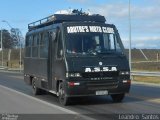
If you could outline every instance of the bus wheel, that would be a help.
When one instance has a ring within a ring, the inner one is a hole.
[[[60,103],[61,104],[65,106],[69,104],[69,99],[66,95],[64,88],[63,82],[60,82],[59,85],[59,92],[58,90],[59,94],[58,98]]]
[[[35,79],[33,77],[32,84],[32,90],[34,95],[40,95],[41,94],[41,90],[40,89],[36,87]]]
[[[124,99],[125,95],[125,93],[121,93],[123,94],[115,94],[111,95],[113,102],[120,102]]]

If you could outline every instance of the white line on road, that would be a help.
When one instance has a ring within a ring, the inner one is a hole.
[[[52,107],[60,110],[65,112],[69,114],[73,114],[78,115],[83,118],[87,120],[95,120],[95,119],[82,115],[81,114],[67,109],[56,105],[54,104],[52,104],[42,100],[36,98],[28,95],[20,92],[7,87],[0,85],[0,87],[9,91],[14,92],[18,94],[28,98],[36,101],[44,104],[50,107]]]

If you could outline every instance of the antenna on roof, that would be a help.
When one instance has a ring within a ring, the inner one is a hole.
[[[82,7],[80,11],[82,14]]]
[[[68,10],[70,14],[71,14],[73,10],[70,6],[69,9],[70,10]]]
[[[93,15],[90,10],[89,8],[86,13],[89,15]]]

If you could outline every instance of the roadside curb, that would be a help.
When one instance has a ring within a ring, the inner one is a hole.
[[[20,72],[19,70],[0,70],[1,74],[2,72],[5,73],[12,73],[23,74],[23,71]]]

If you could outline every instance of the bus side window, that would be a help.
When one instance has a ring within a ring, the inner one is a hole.
[[[57,57],[55,58],[60,59],[61,59],[63,54],[63,50],[62,52],[63,48],[62,45],[62,41],[60,29],[57,31],[57,41],[56,39],[57,45],[57,51],[56,49],[57,53],[56,55]]]
[[[59,39],[58,44],[57,57],[58,58],[62,58],[62,53],[63,55],[62,50],[62,41],[63,40]]]
[[[106,50],[110,50],[110,46],[109,35],[107,34],[105,34],[103,35],[104,39],[104,49]]]
[[[115,45],[115,38],[114,34],[109,34],[109,38],[110,46],[110,50],[116,50]]]
[[[27,57],[31,57],[32,46],[31,48],[32,44],[32,36],[27,36],[26,39],[26,43],[25,56]]]
[[[116,51],[118,52],[122,52],[121,46],[117,38],[116,37],[115,35],[115,43]]]
[[[43,33],[41,33],[40,36],[41,36],[40,39],[40,58],[47,58],[48,56],[48,47],[49,37],[49,33],[47,32]]]
[[[38,35],[34,35],[33,37],[32,46],[32,57],[36,58],[37,56],[38,58]]]

